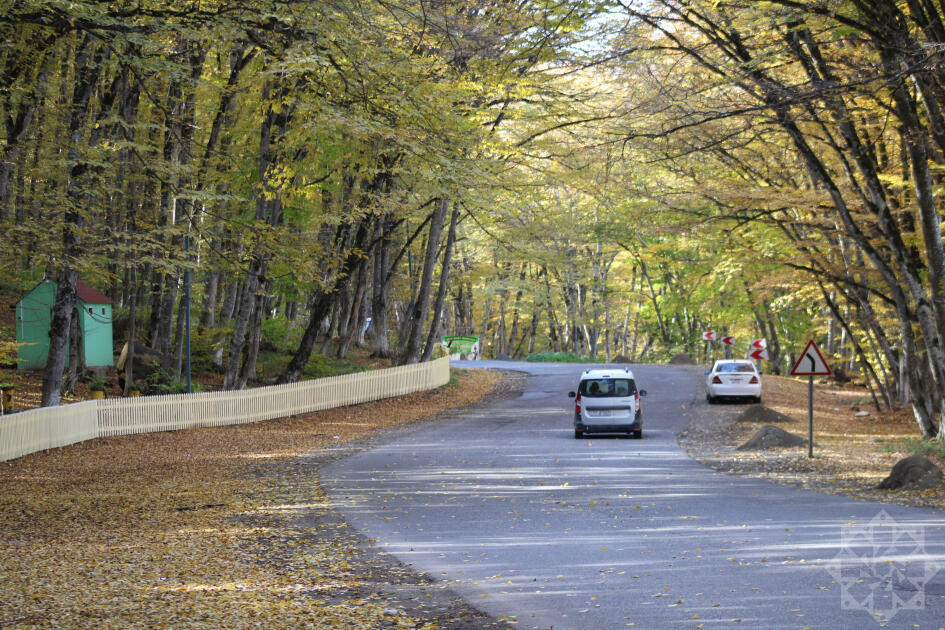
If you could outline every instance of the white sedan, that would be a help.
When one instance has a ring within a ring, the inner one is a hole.
[[[706,373],[706,393],[707,401],[711,404],[722,398],[730,398],[745,397],[750,398],[757,403],[761,403],[761,375],[757,370],[753,362],[749,360],[717,360],[711,371]]]

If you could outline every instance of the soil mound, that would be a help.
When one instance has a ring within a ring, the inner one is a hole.
[[[670,364],[681,365],[696,365],[696,361],[689,355],[685,353],[680,353],[671,358]]]
[[[769,424],[795,422],[795,419],[767,407],[761,404],[756,404],[748,407],[736,420],[738,422],[755,422]]]
[[[932,461],[921,455],[913,455],[896,462],[889,476],[878,485],[877,489],[928,489],[940,486],[943,482],[943,473]]]
[[[620,354],[612,358],[612,363],[621,363],[619,364],[631,363],[630,358],[624,355]]]
[[[776,448],[785,448],[803,446],[807,444],[807,440],[785,431],[777,426],[771,425],[766,425],[757,432],[745,443],[735,449],[740,451],[751,450],[764,450]]]

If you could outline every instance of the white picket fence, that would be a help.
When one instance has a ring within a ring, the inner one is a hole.
[[[107,399],[29,410],[0,417],[0,462],[46,449],[63,446],[98,437],[249,423],[382,399],[435,388],[446,384],[450,377],[449,357],[444,357],[429,362],[294,383],[256,388],[247,390]]]

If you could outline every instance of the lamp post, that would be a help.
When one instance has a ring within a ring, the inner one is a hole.
[[[191,354],[191,341],[190,318],[191,296],[191,277],[189,247],[190,242],[189,235],[189,224],[188,231],[184,238],[186,264],[184,277],[185,323],[185,357],[186,389],[187,393],[192,393]]]

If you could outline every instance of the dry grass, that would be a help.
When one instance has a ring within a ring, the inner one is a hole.
[[[390,616],[391,605],[382,599],[363,600],[353,596],[358,578],[350,569],[350,545],[335,542],[334,531],[312,531],[294,526],[284,516],[306,510],[328,510],[315,478],[298,474],[274,481],[265,476],[275,463],[289,464],[304,453],[358,440],[390,427],[429,417],[449,408],[473,403],[493,389],[500,375],[483,371],[454,372],[459,382],[430,392],[251,425],[128,436],[94,440],[0,464],[0,572],[5,577],[0,592],[0,628],[256,627],[277,628],[316,627],[419,627],[419,622],[404,615]],[[270,556],[281,558],[279,563],[260,561]]]
[[[895,463],[911,453],[901,448],[904,440],[920,438],[920,434],[910,410],[877,411],[865,389],[849,387],[842,388],[832,384],[815,382],[814,407],[814,458],[809,458],[807,447],[742,453],[733,449],[747,440],[763,425],[751,422],[734,422],[715,427],[715,431],[694,431],[681,436],[681,442],[693,456],[714,468],[737,474],[764,478],[781,483],[882,502],[927,506],[945,510],[945,490],[911,491],[876,490],[875,486],[887,476]],[[793,423],[778,425],[789,432],[806,438],[808,434],[808,382],[804,380],[767,375],[764,384],[764,405],[794,419]],[[856,417],[857,411],[868,411],[870,416]]]

